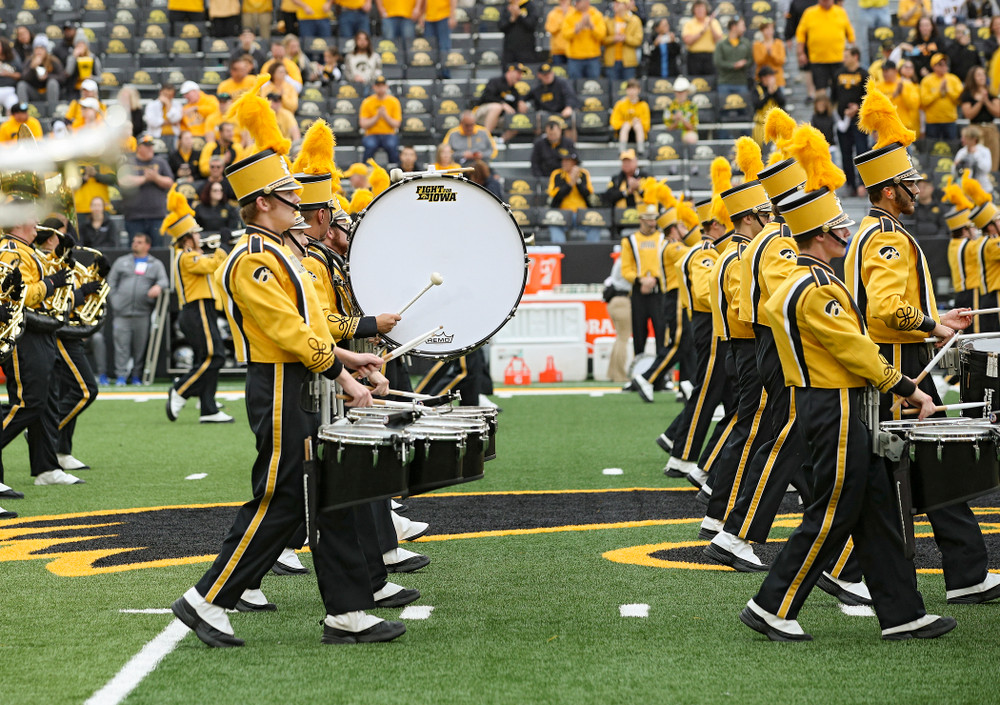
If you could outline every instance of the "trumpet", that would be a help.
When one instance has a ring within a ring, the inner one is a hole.
[[[24,295],[15,298],[12,291],[13,287],[9,287],[0,291],[0,305],[6,305],[9,309],[10,319],[0,327],[0,361],[6,360],[13,351],[15,344],[24,330]],[[20,257],[12,263],[0,262],[0,281],[4,281],[13,270],[19,267]]]

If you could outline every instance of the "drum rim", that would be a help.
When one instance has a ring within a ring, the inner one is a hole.
[[[469,434],[467,431],[454,427],[445,427],[429,425],[422,425],[412,424],[401,430],[412,440],[448,440],[452,441],[461,440],[465,441]],[[416,427],[416,433],[413,432],[413,427]]]
[[[398,430],[389,428],[383,425],[374,424],[368,425],[356,424],[340,428],[320,431],[319,440],[334,442],[341,441],[373,441],[370,445],[384,444],[391,445],[401,434]]]
[[[941,442],[948,443],[968,441],[983,441],[996,439],[996,431],[990,426],[964,426],[953,428],[936,427],[937,429],[912,430],[906,433],[907,440],[914,442]]]
[[[488,343],[506,324],[513,316],[520,304],[527,285],[529,261],[524,234],[513,215],[509,205],[503,201],[488,189],[459,174],[448,174],[431,172],[406,177],[391,185],[373,199],[358,215],[352,225],[347,252],[345,258],[345,274],[350,284],[350,259],[356,233],[369,209],[389,192],[413,180],[429,178],[444,178],[466,183],[479,189],[487,194],[502,206],[507,216],[518,232],[524,261],[521,289],[506,318],[479,343],[445,353],[437,353],[421,351],[417,348],[410,350],[407,354],[422,358],[448,361],[471,353]],[[407,341],[396,341],[390,334],[381,334],[382,339],[390,344],[390,349],[398,348]],[[362,307],[355,297],[355,302],[362,315],[367,315]],[[350,288],[353,296],[353,287]]]

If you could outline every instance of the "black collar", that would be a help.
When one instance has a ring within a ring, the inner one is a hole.
[[[834,270],[830,264],[819,259],[812,255],[805,253],[800,253],[798,257],[797,264],[803,266],[819,266],[833,275]]]
[[[247,234],[257,234],[262,235],[272,240],[279,245],[283,243],[283,238],[280,234],[258,225],[254,224],[249,224],[246,229]]]

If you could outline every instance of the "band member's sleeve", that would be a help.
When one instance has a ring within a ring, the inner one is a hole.
[[[888,328],[903,331],[919,330],[929,332],[935,327],[936,323],[932,317],[925,315],[915,303],[906,299],[906,285],[915,264],[912,260],[910,242],[904,235],[892,232],[884,232],[868,244],[863,264],[867,274],[867,295],[870,314],[884,323]]]
[[[312,372],[322,373],[336,364],[333,339],[328,335],[320,337],[305,321],[281,282],[289,276],[271,254],[266,253],[254,254],[247,253],[242,259],[231,275],[231,287],[240,293],[242,312],[244,316],[254,318],[261,331],[267,331],[273,344],[294,356]]]
[[[761,282],[766,289],[769,296],[788,278],[792,275],[797,266],[797,250],[790,245],[787,238],[781,237],[775,237],[764,245],[765,250],[762,254],[760,270],[761,276]]]
[[[195,252],[186,252],[182,254],[180,264],[181,268],[192,274],[211,274],[224,263],[227,255],[223,250],[217,249],[213,255],[199,254]]]
[[[849,297],[838,285],[825,285],[808,291],[803,295],[802,312],[818,342],[847,370],[870,381],[882,392],[887,392],[900,382],[902,375],[881,355],[875,342],[863,332]]]
[[[0,254],[0,260],[10,265],[19,260],[18,269],[20,270],[25,291],[25,305],[29,308],[34,308],[52,293],[48,285],[44,280],[35,261],[14,250],[3,250]]]
[[[621,260],[621,271],[623,278],[631,284],[634,284],[637,277],[637,265],[629,238],[623,238],[621,241],[621,250],[620,254]]]

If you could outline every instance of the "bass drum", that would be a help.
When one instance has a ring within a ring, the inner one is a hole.
[[[430,282],[432,273],[440,273],[444,283],[432,287],[403,314],[402,319],[384,339],[395,348],[442,324],[445,330],[410,352],[421,357],[447,359],[469,353],[485,343],[512,317],[524,292],[527,276],[527,255],[522,233],[506,205],[488,190],[459,176],[430,175],[407,178],[389,187],[369,204],[355,224],[348,252],[348,274],[357,304],[365,315],[397,312]]]

